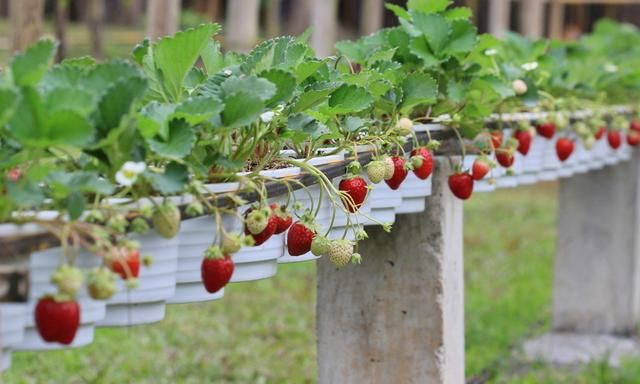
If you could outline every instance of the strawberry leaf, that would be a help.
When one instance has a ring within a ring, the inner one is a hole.
[[[422,33],[433,53],[437,56],[439,56],[446,46],[450,38],[452,31],[451,23],[441,15],[435,14],[428,14],[420,12],[412,12],[415,27]]]
[[[109,130],[118,127],[123,117],[130,112],[135,101],[141,98],[147,88],[147,84],[144,78],[138,77],[126,78],[117,82],[108,88],[99,101],[96,119],[96,125],[102,137],[108,134]]]
[[[408,0],[407,5],[407,9],[414,10],[428,14],[432,13],[441,12],[445,10],[451,2],[450,0]]]
[[[4,125],[11,117],[18,103],[20,95],[15,90],[11,89],[0,89],[0,126],[4,126]]]
[[[16,55],[11,62],[10,67],[14,83],[19,86],[35,86],[42,78],[45,74],[53,59],[58,44],[50,40],[42,40],[27,48],[25,52]]]
[[[334,91],[331,95],[328,101],[328,105],[332,114],[342,114],[359,112],[371,106],[374,100],[370,93],[364,88],[353,85],[344,84]]]
[[[224,109],[222,112],[222,122],[226,127],[233,128],[244,126],[256,121],[264,110],[265,106],[264,101],[250,93],[237,93],[224,99]]]
[[[422,73],[412,73],[406,77],[402,84],[403,96],[403,100],[401,106],[401,110],[406,113],[410,111],[416,106],[424,104],[431,104],[436,101],[437,93],[437,85],[435,80],[429,75]]]
[[[169,135],[165,141],[161,137],[156,137],[147,140],[148,143],[151,150],[161,156],[168,158],[181,159],[190,153],[196,139],[193,131],[189,125],[185,120],[181,119],[177,120],[172,120],[169,124]]]
[[[204,24],[197,27],[179,32],[172,36],[163,38],[152,45],[153,65],[157,77],[161,83],[163,92],[168,100],[173,101],[178,101],[182,96],[183,83],[189,72],[199,58],[212,36],[218,32],[221,27],[217,24]]]
[[[259,75],[262,78],[266,79],[276,86],[276,93],[265,103],[269,107],[274,107],[278,104],[288,102],[293,95],[296,85],[296,80],[294,76],[288,72],[276,69],[271,69],[271,70],[263,72]]]
[[[339,87],[339,83],[332,82],[330,83],[317,83],[305,88],[304,92],[299,97],[293,108],[293,112],[302,112],[311,109],[327,100],[331,93]]]
[[[165,194],[172,194],[181,192],[188,179],[188,171],[187,167],[179,163],[171,162],[165,168],[164,173],[156,173],[148,171],[145,171],[145,177],[149,179],[154,188],[159,192]]]

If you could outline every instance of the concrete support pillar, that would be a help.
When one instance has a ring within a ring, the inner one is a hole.
[[[330,55],[334,52],[334,46],[337,36],[338,23],[337,18],[338,0],[312,0],[310,13],[311,19],[311,25],[313,29],[310,44],[315,51],[318,57],[322,57]]]
[[[560,185],[558,211],[558,235],[554,282],[553,319],[553,330],[586,333],[628,334],[635,330],[640,320],[640,169],[640,154],[635,152],[631,161],[620,163],[615,166],[562,180]]]
[[[147,37],[154,39],[176,33],[178,29],[180,16],[181,0],[148,0],[147,5]]]
[[[439,161],[433,176],[433,195],[427,198],[427,209],[423,213],[398,216],[392,233],[385,233],[380,227],[367,227],[370,238],[359,245],[364,262],[359,266],[351,265],[338,270],[326,258],[318,261],[317,328],[318,344],[319,384],[334,383],[464,383],[464,339],[462,203],[452,196],[447,186],[447,177],[451,169],[448,161]]]
[[[544,0],[520,0],[520,11],[519,20],[521,33],[526,36],[532,38],[538,38],[543,37],[545,24],[544,9],[545,4]]]
[[[260,0],[234,0],[227,3],[225,26],[225,45],[230,50],[245,52],[249,52],[258,43],[259,33],[259,28]]]
[[[500,38],[504,37],[505,33],[509,31],[511,0],[490,0],[489,4],[488,27],[490,33]]]
[[[11,21],[11,51],[23,51],[27,46],[40,38],[43,29],[42,22],[44,11],[44,0],[11,0],[9,3],[9,17]]]
[[[384,0],[363,0],[360,12],[360,35],[368,35],[378,31],[383,27],[384,5]]]

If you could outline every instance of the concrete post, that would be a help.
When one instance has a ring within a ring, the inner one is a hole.
[[[176,33],[178,29],[180,16],[181,0],[148,0],[147,5],[147,29],[146,33],[149,38],[154,39]]]
[[[488,27],[490,33],[500,38],[504,37],[505,33],[509,31],[510,21],[511,0],[490,0],[489,4]]]
[[[326,258],[318,261],[317,327],[319,372],[319,383],[464,383],[464,339],[462,203],[452,196],[447,186],[447,176],[451,171],[448,161],[439,161],[433,176],[433,195],[427,198],[427,209],[423,213],[398,216],[392,233],[385,233],[380,227],[367,227],[370,239],[361,243],[362,265],[351,265],[337,271]]]
[[[532,38],[539,38],[543,37],[544,33],[545,22],[544,11],[545,2],[542,0],[520,0],[520,11],[519,20],[521,33],[526,36]]]
[[[225,26],[225,44],[228,49],[243,52],[249,52],[255,45],[258,41],[259,30],[260,0],[235,0],[227,3]]]
[[[558,211],[558,235],[554,281],[553,326],[554,330],[587,333],[629,334],[634,331],[640,319],[640,213],[640,154],[635,152],[631,161],[620,163],[615,166],[562,180],[560,184]]]
[[[311,8],[310,12],[311,20],[311,26],[313,30],[311,37],[310,44],[315,51],[318,57],[322,57],[330,55],[334,52],[334,45],[336,41],[338,30],[337,12],[338,8],[338,0],[311,0]]]
[[[11,0],[9,3],[9,17],[11,21],[11,51],[23,51],[30,44],[38,40],[42,33],[42,22],[44,11],[44,0]]]

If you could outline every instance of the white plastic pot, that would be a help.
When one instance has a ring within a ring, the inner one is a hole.
[[[275,235],[270,238],[264,243],[258,246],[244,247],[237,253],[232,256],[235,266],[230,282],[234,283],[261,280],[275,276],[277,272],[278,259],[284,255],[284,234]]]
[[[0,338],[2,345],[0,364],[0,372],[9,368],[11,364],[11,352],[14,347],[23,341],[26,322],[27,320],[27,305],[24,303],[0,303]]]
[[[518,180],[520,184],[532,184],[538,182],[538,173],[542,170],[544,161],[544,141],[547,140],[536,134],[531,144],[528,154],[522,158],[522,172],[518,176]]]
[[[139,235],[132,235],[131,239],[140,242],[140,255],[145,256],[150,256],[154,259],[152,265],[148,267],[142,266],[140,272],[138,280],[138,287],[131,289],[127,289],[123,280],[118,280],[118,292],[107,302],[107,312],[105,318],[97,324],[102,327],[121,326],[129,326],[153,323],[160,321],[164,318],[166,301],[174,297],[176,284],[177,260],[179,244],[177,236],[171,239],[165,239],[152,230],[145,234]]]
[[[396,208],[396,214],[402,214],[421,212],[425,210],[426,197],[431,195],[431,177],[425,180],[418,178],[413,172],[409,172],[406,178],[396,192],[399,192],[402,197],[402,204]]]
[[[555,136],[550,139],[542,138],[545,140],[543,146],[543,164],[541,172],[538,174],[538,178],[542,181],[550,181],[555,180],[559,177],[558,172],[561,166],[561,163],[557,156],[555,148],[555,144],[558,136]]]
[[[210,301],[222,298],[224,294],[224,288],[213,294],[206,291],[203,285],[201,275],[201,266],[204,255],[206,249],[215,242],[217,230],[215,217],[211,216],[204,216],[183,221],[181,227],[180,231],[177,236],[179,241],[175,295],[166,302],[173,304],[176,303],[186,303]]]
[[[90,344],[93,340],[96,323],[104,318],[106,302],[102,301],[97,301],[90,299],[84,287],[78,294],[77,300],[80,306],[80,325],[73,342],[69,345],[45,342],[40,336],[35,326],[34,311],[40,297],[46,294],[52,294],[57,292],[56,287],[50,283],[51,276],[63,259],[62,248],[53,248],[32,253],[29,260],[30,282],[29,300],[26,306],[26,318],[24,338],[20,343],[14,346],[14,350],[53,350],[67,348],[76,348]],[[75,266],[84,270],[94,269],[102,264],[102,259],[95,255],[79,250],[74,262]]]
[[[365,176],[368,184],[373,185],[373,189],[370,191],[365,204],[370,210],[369,214],[373,220],[369,220],[365,221],[365,225],[377,225],[376,221],[383,223],[391,223],[395,221],[396,210],[400,208],[403,202],[401,190],[393,190],[383,181],[375,185],[371,183],[369,179]]]
[[[494,169],[481,180],[474,180],[473,192],[493,192],[496,188],[495,183],[489,180],[493,177],[492,173],[501,171]],[[478,156],[472,155],[466,155],[464,159],[463,169],[467,170],[471,172],[473,164],[477,157]],[[495,158],[492,159],[495,161]]]

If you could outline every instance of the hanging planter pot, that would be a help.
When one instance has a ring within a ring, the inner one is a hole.
[[[606,139],[602,138],[599,140],[597,140],[595,144],[590,151],[591,157],[591,168],[596,170],[601,169],[606,165],[605,160],[606,155],[607,157],[607,149],[608,145]]]
[[[374,185],[373,190],[370,190],[364,205],[369,209],[371,218],[383,223],[391,223],[395,221],[396,210],[401,207],[403,201],[401,191],[392,190],[384,181]],[[379,225],[372,220],[366,220],[364,225]],[[363,176],[369,185],[373,185],[367,176]]]
[[[177,262],[179,243],[177,236],[171,239],[166,239],[152,230],[144,234],[131,235],[131,239],[140,242],[140,255],[145,256],[149,255],[154,259],[151,266],[141,268],[137,287],[133,289],[127,289],[124,281],[118,279],[118,291],[107,303],[107,312],[105,318],[97,324],[102,327],[129,326],[153,323],[162,320],[165,315],[166,301],[173,297],[175,293],[176,282]]]
[[[561,163],[557,156],[555,148],[555,143],[558,137],[554,135],[551,139],[544,139],[543,150],[543,166],[541,171],[538,176],[541,181],[550,181],[555,180],[559,177],[558,172],[561,167]]]
[[[178,250],[177,272],[176,279],[176,288],[175,295],[166,302],[173,304],[176,303],[186,303],[210,301],[222,298],[224,294],[224,288],[213,294],[207,292],[202,283],[201,268],[203,257],[206,249],[215,242],[217,230],[215,217],[211,216],[205,216],[183,221],[181,227],[180,231],[177,236],[179,245]],[[231,221],[234,218],[226,218]]]
[[[258,246],[244,247],[238,252],[232,256],[235,266],[230,282],[234,283],[261,280],[275,276],[277,272],[278,259],[284,255],[284,234],[275,235],[270,238],[264,243]]]
[[[2,345],[2,350],[0,350],[0,372],[9,368],[11,364],[11,354],[12,349],[23,341],[24,337],[25,328],[27,321],[27,305],[23,303],[0,303],[0,338]]]
[[[574,169],[574,172],[580,174],[588,172],[591,168],[591,158],[589,153],[586,149],[581,141],[576,141],[575,150],[574,157],[575,155],[575,162],[571,163]]]
[[[29,300],[26,306],[26,319],[24,337],[22,341],[13,348],[17,350],[53,350],[67,348],[76,348],[90,344],[93,340],[96,323],[104,318],[106,302],[90,299],[84,287],[80,290],[76,299],[80,306],[80,326],[71,345],[66,345],[45,342],[40,336],[35,326],[34,313],[39,298],[44,295],[56,292],[56,287],[50,283],[51,276],[64,258],[62,248],[58,247],[32,253],[29,262],[30,281]],[[86,271],[102,265],[102,258],[84,251],[79,251],[73,265]]]
[[[418,178],[413,172],[409,172],[406,178],[398,190],[402,198],[402,204],[395,209],[397,214],[415,213],[424,211],[427,196],[431,195],[431,177],[425,180]]]
[[[518,175],[518,179],[521,184],[532,184],[538,182],[538,174],[543,169],[544,159],[544,141],[547,140],[537,135],[536,134],[531,144],[530,149],[527,155],[522,157],[522,173]]]

